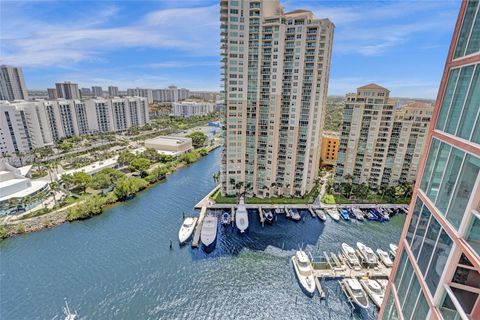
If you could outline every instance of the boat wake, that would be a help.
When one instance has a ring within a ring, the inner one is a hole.
[[[293,250],[284,250],[280,248],[270,245],[269,244],[263,252],[270,255],[278,257],[291,257],[296,251],[292,249]]]

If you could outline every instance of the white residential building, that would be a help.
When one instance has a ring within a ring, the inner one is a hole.
[[[100,86],[92,86],[92,95],[95,97],[103,97],[103,88]]]
[[[109,85],[108,90],[109,97],[114,97],[119,96],[119,91],[118,87],[114,86],[110,86]]]
[[[80,92],[78,86],[78,84],[72,83],[68,81],[63,82],[65,83],[55,83],[56,87],[57,95],[58,98],[69,99],[80,99]]]
[[[28,100],[28,94],[24,79],[23,72],[21,68],[5,65],[0,65],[0,100]]]
[[[179,88],[173,85],[167,88],[163,89],[157,89],[153,90],[153,99],[154,101],[163,102],[175,102],[187,99],[190,95],[190,91],[187,89],[183,88]]]
[[[300,196],[312,190],[319,171],[321,135],[326,104],[334,26],[328,19],[317,19],[312,12],[306,10],[284,11],[278,0],[263,1],[257,0],[234,1],[221,0],[221,39],[224,97],[226,117],[225,145],[222,161],[222,193],[232,195],[245,190],[261,197],[284,194]]]
[[[152,103],[154,99],[153,98],[153,91],[152,89],[148,89],[136,88],[134,89],[127,89],[127,94],[128,96],[139,97],[143,97],[147,98],[147,101],[148,103]]]
[[[212,103],[200,102],[185,101],[173,103],[173,112],[174,116],[182,117],[199,116],[205,115],[214,111],[214,104]]]

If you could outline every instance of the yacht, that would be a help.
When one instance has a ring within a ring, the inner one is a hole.
[[[338,221],[340,220],[340,216],[336,210],[334,209],[326,209],[327,213],[333,220]]]
[[[264,217],[266,222],[271,225],[273,222],[274,216],[271,210],[269,209],[264,209],[263,214]]]
[[[364,212],[364,217],[368,220],[374,221],[378,221],[378,218],[375,214],[374,215],[370,209],[366,209],[362,212]]]
[[[307,294],[311,296],[314,294],[316,286],[313,272],[313,268],[311,264],[310,260],[307,255],[304,251],[301,250],[296,252],[295,256],[291,258],[292,262],[298,281],[303,289]]]
[[[357,208],[353,208],[352,211],[355,217],[358,221],[364,221],[364,219],[365,219],[363,214],[361,210]]]
[[[301,220],[301,216],[297,209],[293,208],[290,209],[291,219],[295,221],[299,221]]]
[[[195,228],[196,224],[198,218],[194,217],[187,217],[184,221],[179,231],[179,236],[178,234],[180,244],[182,244],[188,240],[191,236]]]
[[[360,262],[357,255],[356,254],[354,248],[345,243],[342,243],[342,252],[345,257],[349,263],[355,270],[359,270],[361,269],[360,264]]]
[[[201,235],[201,241],[203,245],[204,250],[207,252],[211,252],[215,246],[216,239],[217,233],[217,226],[218,220],[216,216],[212,215],[209,215],[204,218],[202,226]]]
[[[386,290],[388,284],[388,280],[384,279],[376,279],[376,281],[380,284],[384,291],[385,290]]]
[[[343,219],[347,221],[350,220],[349,215],[349,213],[347,209],[343,208],[339,209],[338,208],[339,213],[342,218]]]
[[[390,248],[389,252],[393,257],[394,258],[395,258],[397,254],[398,246],[394,244],[390,243],[392,244],[389,244],[389,248]]]
[[[342,279],[341,283],[348,298],[352,302],[357,306],[361,308],[368,308],[369,302],[367,295],[363,289],[361,285],[357,279],[353,278]]]
[[[375,305],[379,308],[380,308],[383,301],[384,295],[384,290],[380,284],[375,280],[371,279],[361,279],[359,280],[364,289]]]
[[[378,259],[377,257],[371,248],[367,246],[360,242],[357,242],[357,247],[365,263],[372,265],[374,265],[378,263]]]
[[[75,311],[72,313],[69,308],[67,301],[65,301],[65,307],[63,309],[65,317],[64,320],[73,320],[77,319],[77,313]]]
[[[235,219],[236,225],[240,232],[241,233],[245,233],[247,230],[249,226],[248,213],[245,206],[243,198],[244,197],[240,198],[239,204],[235,215]]]
[[[393,266],[393,262],[390,258],[388,253],[387,252],[380,249],[377,249],[376,252],[381,262],[387,267],[391,267]]]
[[[316,209],[314,210],[319,219],[323,221],[326,221],[326,216],[325,212],[321,209]]]
[[[222,224],[225,225],[229,225],[231,221],[231,218],[229,213],[225,211],[226,212],[223,212],[221,219]]]

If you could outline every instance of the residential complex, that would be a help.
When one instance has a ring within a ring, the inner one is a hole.
[[[178,87],[172,85],[167,88],[163,89],[154,89],[153,92],[153,101],[164,102],[175,102],[179,101],[184,100],[189,97],[190,93],[191,92],[187,89],[183,88],[176,88]]]
[[[93,96],[96,97],[103,97],[103,88],[100,86],[92,86],[92,90],[91,91]]]
[[[58,94],[56,88],[47,88],[47,92],[48,98],[49,100],[53,100],[58,99]]]
[[[149,103],[153,102],[153,96],[152,89],[148,89],[137,88],[133,89],[127,89],[127,95],[130,96],[134,96],[147,98],[147,102]]]
[[[219,96],[219,94],[218,92],[206,91],[190,91],[189,94],[189,98],[197,98],[202,99],[206,101],[210,101],[214,102],[218,100]]]
[[[402,234],[397,255],[384,302],[379,317],[385,319],[480,319],[480,116],[480,30],[479,1],[463,1],[450,48],[433,115],[425,152],[422,158],[411,205]]]
[[[24,79],[23,72],[21,68],[5,65],[0,65],[0,100],[28,100],[28,94]]]
[[[266,197],[278,194],[303,195],[311,190],[318,175],[320,156],[321,137],[327,93],[334,26],[328,19],[316,19],[311,11],[299,10],[285,13],[279,1],[228,1],[222,0],[221,5],[221,38],[223,78],[226,118],[225,146],[222,161],[222,193],[231,195],[243,190],[243,186],[257,196]]]
[[[64,99],[32,101],[0,102],[0,135],[2,139],[0,143],[0,151],[4,154],[12,154],[16,152],[28,153],[34,149],[42,147],[62,138],[77,135],[101,132],[119,132],[124,131],[133,126],[142,126],[149,122],[148,104],[145,98],[137,97],[126,97],[106,99],[102,98],[85,100],[68,100]]]
[[[119,91],[118,87],[114,86],[109,86],[108,89],[108,93],[109,97],[114,97],[119,96]]]
[[[80,92],[78,86],[78,84],[69,82],[70,81],[66,81],[63,83],[55,83],[57,95],[58,98],[69,99],[80,99]]]
[[[185,117],[206,115],[214,111],[214,104],[206,102],[186,101],[179,102],[173,103],[172,107],[174,116]]]
[[[335,166],[337,161],[339,145],[340,143],[340,134],[336,132],[324,131],[322,134],[321,150],[320,161],[320,165],[325,166]]]
[[[426,139],[433,108],[429,103],[411,102],[397,109],[397,102],[389,98],[390,90],[375,84],[370,84],[358,88],[356,93],[347,94],[344,107],[342,128],[336,172],[336,181],[340,182],[352,177],[353,184],[367,182],[370,186],[391,185],[407,182],[414,182],[420,158],[424,150]]]

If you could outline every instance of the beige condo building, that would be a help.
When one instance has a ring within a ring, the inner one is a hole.
[[[226,120],[225,143],[222,161],[222,192],[231,195],[245,190],[257,196],[264,197],[286,194],[300,196],[311,190],[318,175],[321,139],[328,84],[334,26],[328,19],[316,19],[311,11],[301,10],[285,12],[278,0],[262,1],[258,0],[236,1],[221,0],[221,39],[224,97]]]
[[[411,102],[397,109],[397,101],[389,98],[390,90],[375,84],[370,84],[358,88],[356,93],[351,93],[346,95],[340,144],[337,163],[336,178],[337,182],[345,181],[347,176],[353,176],[353,183],[361,183],[365,182],[372,186],[389,185],[414,181],[420,158],[423,152],[433,109],[431,104],[420,102]]]

